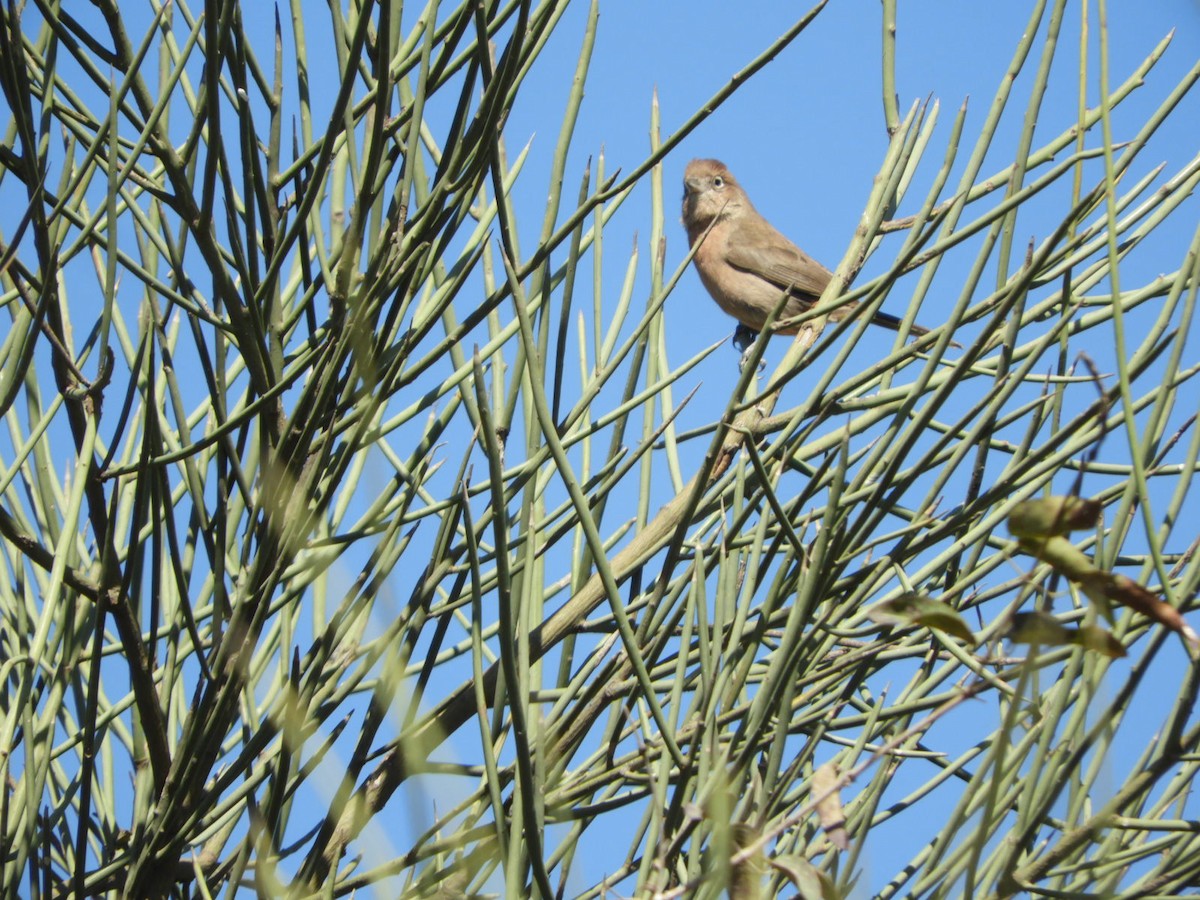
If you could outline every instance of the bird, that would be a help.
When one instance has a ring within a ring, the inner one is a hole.
[[[715,159],[694,159],[685,168],[682,218],[693,253],[693,262],[703,285],[721,309],[741,323],[734,341],[739,348],[748,347],[786,291],[788,299],[778,318],[785,321],[814,307],[832,277],[831,271],[810,257],[772,226],[753,206],[747,194],[723,162]],[[852,315],[860,303],[852,300],[830,310],[829,320],[836,323]],[[898,331],[903,320],[887,313],[875,312],[871,322]],[[928,328],[914,324],[909,326],[909,336],[929,334]],[[777,328],[777,334],[796,335],[798,325]]]

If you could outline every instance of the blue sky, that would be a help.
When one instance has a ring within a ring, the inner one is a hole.
[[[668,274],[688,250],[677,212],[682,171],[691,157],[717,157],[729,164],[761,212],[780,230],[832,269],[848,245],[886,148],[880,83],[881,5],[869,0],[833,0],[806,31],[681,143],[663,163]],[[648,153],[651,98],[657,90],[665,138],[805,11],[789,3],[668,2],[613,0],[601,5],[599,33],[566,176],[565,196],[573,197],[586,161],[604,151],[608,171],[633,169]],[[928,97],[941,103],[940,120],[918,180],[900,214],[913,211],[938,162],[955,112],[970,97],[958,172],[1028,21],[1031,3],[910,0],[899,5],[897,83],[901,111]],[[588,9],[584,1],[571,5],[506,124],[510,160],[531,139],[530,155],[513,195],[525,250],[531,247],[541,227],[550,166]],[[1173,28],[1175,41],[1145,84],[1114,116],[1114,138],[1125,140],[1196,62],[1200,45],[1200,2],[1179,0],[1137,3],[1113,1],[1110,87],[1118,85]],[[734,323],[710,301],[694,272],[688,271],[665,306],[664,321],[666,351],[676,365],[731,334]],[[649,293],[649,180],[628,201],[605,231],[605,301],[614,303],[633,245],[640,251],[634,307]],[[1068,14],[1049,94],[1040,115],[1035,145],[1069,127],[1076,119],[1079,19],[1077,4]],[[1167,178],[1200,152],[1200,95],[1199,91],[1189,95],[1134,168],[1130,181],[1165,161]],[[1200,217],[1194,197],[1128,263],[1128,286],[1178,268]],[[707,424],[725,403],[735,370],[734,351],[722,347],[677,386],[676,399],[697,385],[697,400],[680,418],[680,429]],[[425,796],[416,782],[358,846],[371,865],[406,847],[401,829],[410,815],[415,829],[432,808],[448,807],[447,795]],[[1011,163],[1037,58],[1027,63],[983,171],[996,172]],[[318,124],[335,82],[318,71],[329,41],[319,3],[308,3],[308,35],[318,73],[314,85]],[[1019,219],[1017,245],[1041,238],[1055,226],[1063,197],[1061,190],[1032,203]],[[914,852],[912,846],[874,842],[862,891],[872,891]],[[965,262],[953,261],[940,273],[945,291],[931,293],[917,321],[939,325]],[[400,606],[422,561],[416,552],[390,578],[388,589]],[[871,330],[854,351],[863,366],[889,347],[892,335]],[[246,15],[262,14],[260,60],[269,60],[272,6],[247,4]],[[1098,98],[1097,15],[1093,4],[1088,100]],[[885,269],[896,244],[884,241],[863,272],[866,278]],[[331,577],[330,597],[352,580],[359,562],[349,558]],[[447,479],[458,465],[457,443],[443,452]],[[979,727],[996,727],[994,707],[979,707]],[[136,307],[139,287],[127,279],[121,301]],[[654,503],[673,494],[668,478],[654,483]],[[1102,364],[1114,353],[1111,344],[1086,347]],[[684,447],[685,458],[695,462],[706,443],[698,440]],[[897,291],[883,309],[902,315],[904,295]],[[1150,702],[1140,707],[1152,727],[1162,715]],[[770,366],[785,352],[782,340],[767,349]],[[555,559],[548,583],[562,575],[565,561]],[[382,484],[393,473],[376,457]],[[787,390],[802,396],[806,385],[800,379]],[[403,449],[407,435],[399,431],[393,442]],[[86,302],[90,288],[71,287]],[[452,435],[466,446],[470,430]],[[1088,137],[1088,146],[1099,146],[1098,130]],[[312,820],[297,814],[297,830]],[[57,464],[69,464],[69,448]],[[1115,437],[1107,447],[1120,453]]]

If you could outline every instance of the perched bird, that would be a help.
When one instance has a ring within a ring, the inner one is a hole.
[[[778,319],[788,319],[813,307],[831,279],[832,273],[797,247],[767,222],[751,203],[749,197],[724,164],[714,159],[695,159],[685,169],[682,217],[691,247],[701,242],[692,258],[700,279],[717,304],[746,328],[758,333],[785,291],[790,295]],[[835,323],[853,314],[858,302],[854,300],[832,310],[828,318]],[[878,311],[870,321],[898,331],[902,320]],[[929,329],[913,324],[908,332],[914,337],[928,333]],[[797,327],[779,329],[780,334],[796,334]]]

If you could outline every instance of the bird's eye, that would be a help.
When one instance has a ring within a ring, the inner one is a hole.
[[[718,175],[713,177],[713,183],[714,187],[718,188],[723,188],[724,184],[724,178]]]

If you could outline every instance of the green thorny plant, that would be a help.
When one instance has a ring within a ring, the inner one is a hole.
[[[1,891],[5,897],[316,896],[665,896],[846,895],[864,870],[861,852],[904,832],[913,851],[882,894],[983,897],[1024,891],[1171,896],[1200,880],[1193,804],[1196,676],[1178,639],[1147,617],[1117,608],[1112,633],[1129,662],[1072,646],[1003,643],[1013,612],[1037,609],[1067,624],[1098,621],[1077,587],[1019,549],[1002,524],[1018,502],[1053,492],[1096,499],[1100,524],[1072,540],[1103,570],[1118,568],[1186,613],[1200,564],[1174,529],[1200,453],[1200,430],[1172,415],[1177,394],[1197,373],[1182,351],[1193,326],[1200,232],[1176,271],[1133,287],[1117,270],[1200,182],[1200,158],[1170,176],[1135,174],[1140,151],[1200,74],[1195,67],[1134,134],[1114,135],[1110,115],[1149,75],[1169,41],[1110,89],[1101,3],[1098,102],[1044,143],[1032,138],[1068,4],[1039,3],[972,147],[960,155],[964,110],[932,163],[938,105],[896,106],[894,2],[883,3],[886,148],[858,228],[825,300],[853,298],[908,309],[914,317],[944,261],[962,273],[936,283],[945,326],[861,369],[852,351],[866,317],[828,329],[815,317],[766,380],[749,364],[706,427],[681,433],[672,389],[706,354],[672,368],[666,358],[667,300],[688,259],[666,266],[662,160],[687,134],[803,31],[815,7],[664,141],[652,112],[652,152],[616,177],[590,162],[575,194],[563,183],[598,21],[591,5],[533,251],[518,248],[517,178],[542,182],[505,152],[505,119],[563,13],[563,0],[429,4],[402,30],[398,3],[330,4],[314,56],[312,11],[292,3],[289,29],[250,28],[238,3],[60,4],[9,0],[0,14],[0,80],[10,110],[0,146],[0,298],[7,320],[0,391],[8,442],[0,445]],[[649,195],[651,289],[635,308],[636,249],[619,288],[603,281],[603,235],[611,215]],[[910,592],[941,601],[972,625],[975,640],[918,622],[878,627],[866,609]],[[1055,204],[1058,227],[1024,247],[1015,217],[1031,201]],[[1016,146],[1003,146],[997,127],[1019,83],[1030,89]],[[1115,377],[1081,368],[1079,351],[1115,340]],[[1154,681],[1164,699],[1137,720],[1124,716]],[[864,260],[888,248],[882,276],[854,280]],[[1016,161],[984,172],[985,153]]]

